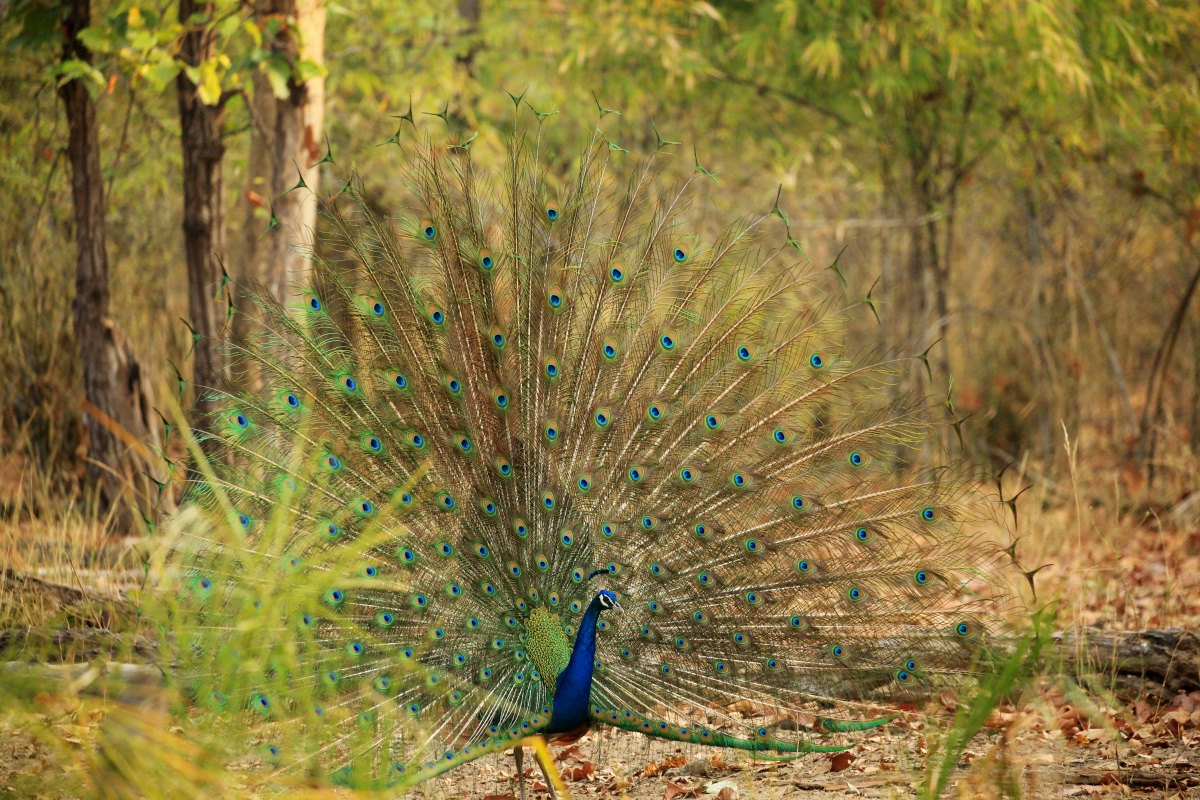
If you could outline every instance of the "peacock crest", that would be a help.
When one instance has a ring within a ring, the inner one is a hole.
[[[220,717],[249,718],[279,772],[307,775],[315,766],[355,785],[409,785],[531,736],[604,724],[680,741],[781,755],[839,748],[809,738],[884,724],[890,704],[971,669],[999,601],[981,590],[991,572],[991,550],[970,533],[982,505],[954,469],[919,470],[906,463],[932,436],[922,400],[895,392],[905,361],[854,347],[848,331],[854,305],[820,289],[822,276],[791,257],[777,213],[750,215],[710,238],[698,235],[688,212],[697,177],[666,186],[655,155],[629,169],[600,136],[583,150],[571,180],[551,186],[537,136],[518,132],[509,143],[503,176],[483,174],[467,148],[417,144],[404,157],[416,211],[391,218],[365,201],[356,179],[327,204],[307,286],[285,305],[260,298],[263,331],[235,353],[261,391],[221,391],[220,422],[208,431],[227,458],[206,467],[172,558],[181,585],[171,607],[180,647],[178,669],[199,702]],[[282,728],[303,732],[285,748],[269,738]],[[780,730],[785,718],[808,720],[810,730]]]

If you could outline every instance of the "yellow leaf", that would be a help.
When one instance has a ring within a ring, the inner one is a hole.
[[[252,39],[256,47],[262,47],[262,32],[256,24],[249,20],[246,20],[243,24],[243,29]]]
[[[133,6],[128,13],[128,26],[131,28],[141,28],[144,24],[144,18],[143,18],[139,8]]]
[[[209,59],[200,65],[201,81],[198,87],[198,95],[202,103],[209,105],[214,105],[220,100],[221,88],[217,72],[217,64],[215,59]]]

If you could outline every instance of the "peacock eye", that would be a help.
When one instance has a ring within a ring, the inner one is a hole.
[[[624,265],[619,262],[615,262],[610,266],[609,273],[610,279],[615,283],[620,283],[625,276]]]
[[[690,255],[689,249],[684,245],[676,245],[672,251],[672,256],[674,261],[679,264],[685,263],[688,259]]]
[[[431,219],[425,219],[420,222],[420,231],[423,238],[429,241],[435,240],[437,234],[437,230],[435,225]]]
[[[545,215],[548,221],[553,222],[557,221],[560,215],[559,205],[555,201],[551,200],[546,203],[544,210]]]

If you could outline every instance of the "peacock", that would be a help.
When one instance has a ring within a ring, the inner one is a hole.
[[[899,388],[912,360],[853,343],[852,314],[864,303],[845,301],[835,273],[814,269],[798,250],[778,205],[718,229],[689,209],[707,169],[669,179],[674,142],[638,160],[595,128],[564,179],[539,122],[509,132],[495,173],[477,167],[471,145],[415,135],[399,143],[413,208],[392,215],[378,208],[354,174],[322,206],[321,235],[306,253],[312,268],[293,298],[256,298],[260,331],[228,346],[239,368],[229,386],[208,388],[220,409],[204,431],[219,457],[201,461],[166,562],[173,578],[165,624],[177,646],[170,670],[196,709],[280,777],[324,776],[340,784],[403,789],[489,754],[514,750],[523,798],[522,744],[537,735],[568,740],[596,725],[776,760],[844,749],[847,735],[888,724],[896,704],[971,672],[999,628],[995,549],[976,530],[988,505],[957,465],[914,466],[937,438],[926,401]]]

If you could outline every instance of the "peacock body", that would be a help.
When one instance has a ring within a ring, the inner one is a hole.
[[[783,756],[838,747],[808,739],[886,723],[888,704],[969,669],[996,603],[964,588],[989,576],[990,551],[968,532],[978,499],[948,468],[921,472],[903,461],[931,437],[920,399],[888,399],[902,360],[849,350],[846,309],[813,287],[822,277],[788,257],[786,230],[763,233],[783,214],[750,215],[707,242],[686,226],[695,177],[665,189],[656,155],[633,168],[622,190],[613,176],[619,154],[601,138],[584,148],[572,178],[558,186],[548,177],[536,134],[516,134],[501,178],[479,174],[467,148],[414,144],[406,157],[416,213],[388,218],[364,200],[354,181],[328,203],[307,291],[286,306],[262,300],[263,334],[236,352],[263,391],[226,393],[214,437],[225,457],[206,467],[170,561],[181,580],[170,623],[181,645],[176,671],[200,704],[245,736],[281,774],[328,772],[349,783],[409,785],[532,736],[606,725],[657,737]]]

